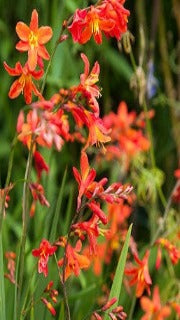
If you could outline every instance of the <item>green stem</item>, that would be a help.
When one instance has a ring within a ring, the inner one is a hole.
[[[64,302],[66,310],[66,318],[67,320],[71,320],[70,310],[69,306],[67,293],[65,283],[62,278],[60,272],[57,259],[56,254],[54,254],[55,259],[58,271],[58,273],[60,281],[62,288],[64,300]]]
[[[43,94],[47,78],[47,76],[49,72],[52,62],[53,59],[56,51],[59,44],[59,37],[58,40],[56,42],[50,58],[48,65],[46,69],[45,75],[44,76],[42,85],[41,90],[41,94]]]
[[[22,215],[22,224],[23,222],[22,229],[22,233],[20,245],[19,256],[19,263],[17,266],[17,272],[18,294],[17,301],[19,305],[20,300],[22,287],[24,271],[25,251],[27,232],[28,223],[29,219],[29,186],[28,186],[30,178],[32,165],[33,151],[34,141],[32,136],[32,139],[28,157],[25,174],[24,180],[23,193]]]
[[[132,301],[129,314],[128,320],[132,320],[133,318],[134,311],[136,303],[136,297],[135,292],[132,299]]]
[[[26,313],[24,312],[26,304],[28,297],[28,296],[31,286],[33,279],[36,269],[36,263],[32,271],[32,274],[29,280],[28,287],[27,287],[25,296],[23,306],[21,310],[20,316],[20,320],[23,320],[24,316],[25,318]]]
[[[45,75],[44,76],[42,85],[41,90],[41,94],[43,94],[47,78],[47,76],[49,72],[52,62],[53,59],[56,52],[58,46],[61,42],[61,37],[66,27],[65,24],[62,24],[62,26],[60,30],[59,36],[55,43],[50,59],[46,69]],[[68,20],[69,21],[71,18]],[[67,23],[68,25],[68,22]]]
[[[151,242],[151,246],[153,246],[155,242],[158,238],[163,230],[164,229],[167,218],[172,202],[172,197],[175,191],[178,187],[179,187],[180,183],[178,179],[170,195],[165,208],[164,215],[163,217],[160,225],[156,232],[156,233],[153,238]]]

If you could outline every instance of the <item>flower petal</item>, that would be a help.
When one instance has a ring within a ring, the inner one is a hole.
[[[30,28],[32,31],[36,31],[38,28],[38,14],[36,10],[34,9],[32,13],[30,25]]]
[[[15,66],[15,68],[12,68],[8,66],[6,62],[4,62],[4,66],[5,70],[9,73],[9,75],[13,76],[17,76],[21,74],[22,72],[22,67],[20,63],[21,62],[17,62]]]
[[[20,41],[16,44],[16,49],[23,52],[29,50],[29,46],[28,42]]]
[[[31,47],[28,52],[28,64],[30,71],[32,71],[36,68],[37,62],[37,48],[33,48]]]
[[[50,56],[48,52],[44,46],[45,45],[39,45],[38,48],[38,55],[44,59],[47,60],[49,60]]]
[[[51,27],[45,26],[44,27],[40,27],[38,30],[37,36],[38,34],[38,40],[39,44],[44,44],[48,42],[51,38],[53,33]]]
[[[26,104],[30,104],[32,100],[32,82],[31,77],[30,79],[26,79],[26,82],[24,88],[24,96]]]
[[[23,22],[18,22],[16,26],[16,31],[20,39],[24,41],[28,41],[28,38],[31,31],[29,27]]]
[[[23,90],[23,88],[20,82],[18,81],[20,80],[15,80],[17,81],[14,81],[9,91],[9,94],[8,94],[11,99],[13,99],[19,96],[19,95]]]

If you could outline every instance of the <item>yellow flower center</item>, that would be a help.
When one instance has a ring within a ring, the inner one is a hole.
[[[34,48],[38,46],[38,36],[32,31],[31,30],[29,37],[29,43],[32,48]]]
[[[98,34],[99,32],[99,19],[94,19],[93,23],[92,21],[92,27],[91,25],[92,31],[93,34]]]

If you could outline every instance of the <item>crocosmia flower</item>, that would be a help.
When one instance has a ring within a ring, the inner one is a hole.
[[[141,318],[141,320],[163,320],[170,316],[171,311],[169,306],[161,306],[161,303],[159,293],[159,289],[156,285],[153,292],[153,296],[152,301],[148,298],[144,296],[142,297],[140,301],[141,307],[145,312],[145,313]]]
[[[142,260],[140,260],[138,256],[135,254],[134,253],[134,258],[138,266],[127,268],[126,267],[125,274],[131,276],[131,279],[129,283],[131,286],[136,284],[136,297],[141,297],[145,289],[146,289],[149,295],[150,295],[150,286],[152,283],[151,276],[150,278],[148,267],[149,251],[147,250]]]
[[[38,80],[42,77],[44,73],[43,70],[33,71],[31,71],[26,63],[24,67],[23,68],[20,62],[17,62],[14,68],[9,67],[6,63],[5,61],[4,63],[4,67],[7,72],[12,76],[19,76],[19,78],[13,82],[9,91],[9,98],[13,99],[17,97],[22,93],[24,96],[26,104],[30,104],[32,100],[32,93],[41,98],[42,97],[39,91],[36,87],[32,80],[32,78]]]
[[[48,240],[44,239],[43,239],[40,244],[40,247],[37,249],[32,250],[32,255],[39,258],[38,265],[38,271],[39,273],[43,273],[46,278],[48,274],[48,265],[49,256],[53,255],[57,249],[57,247],[55,246],[51,246],[51,245]]]
[[[81,268],[82,269],[86,269],[89,267],[90,263],[90,261],[87,256],[80,254],[79,253],[82,247],[82,244],[80,240],[78,240],[75,247],[73,247],[69,244],[67,245],[66,254],[66,260],[67,262],[65,268],[65,279],[63,280],[67,280],[67,279],[70,275],[74,273],[75,276],[79,276]],[[64,262],[64,258],[63,258],[58,261],[58,264],[60,267],[63,266]]]
[[[27,51],[28,51],[28,65],[30,70],[33,71],[36,67],[38,59],[38,57],[42,58],[48,61],[50,57],[44,45],[46,43],[51,39],[52,35],[52,30],[51,28],[47,26],[43,26],[39,28],[38,27],[38,14],[36,10],[33,10],[30,23],[30,26],[28,26],[23,22],[18,22],[16,26],[16,31],[20,39],[16,46],[16,49],[22,52]]]
[[[119,40],[122,34],[127,31],[127,17],[129,16],[130,12],[123,7],[124,1],[118,0],[107,0],[109,1],[103,0],[100,5],[95,6],[91,5],[89,9],[82,9],[84,10],[77,9],[74,15],[74,18],[72,23],[68,28],[72,35],[74,41],[83,44],[90,40],[91,37],[93,36],[96,43],[101,45],[102,41],[102,32],[108,37],[115,37]]]

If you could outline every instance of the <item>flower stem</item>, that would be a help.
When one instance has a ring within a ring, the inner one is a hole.
[[[29,218],[29,188],[28,186],[31,174],[33,151],[34,141],[32,136],[32,139],[28,157],[25,174],[24,181],[23,190],[23,194],[22,215],[22,233],[20,245],[19,256],[19,262],[17,266],[17,274],[18,292],[17,301],[19,305],[20,300],[22,287],[24,271],[25,251],[26,240],[27,234],[27,230]]]
[[[136,298],[135,291],[134,293],[131,304],[129,315],[128,320],[132,320],[133,319],[133,315],[136,303]]]
[[[167,202],[167,204],[165,208],[164,214],[160,225],[155,234],[151,242],[151,246],[153,246],[155,242],[160,235],[164,228],[167,218],[172,202],[172,196],[180,184],[180,182],[178,179],[171,193]]]
[[[60,281],[62,288],[64,298],[64,302],[66,310],[66,318],[67,320],[71,320],[70,310],[68,300],[66,288],[65,283],[62,278],[60,272],[57,259],[55,252],[54,255],[56,263],[58,269],[58,273]]]
[[[62,26],[60,30],[59,36],[55,43],[50,59],[46,69],[46,71],[44,76],[42,85],[41,90],[41,94],[43,95],[44,90],[47,79],[47,76],[49,72],[52,62],[53,59],[56,52],[58,46],[61,42],[61,37],[65,29],[65,25],[63,23]]]

